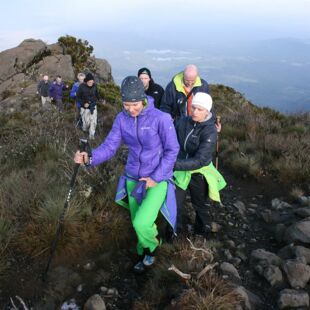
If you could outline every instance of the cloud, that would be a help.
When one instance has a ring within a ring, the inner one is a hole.
[[[177,56],[171,57],[153,57],[152,60],[157,62],[170,61],[185,61],[183,60],[190,61],[196,61],[202,59],[202,57],[193,57]]]
[[[148,49],[150,50],[145,50],[144,53],[149,54],[177,54],[184,55],[191,54],[191,52],[187,51],[181,51],[183,50],[177,51],[179,50],[163,49],[158,49],[160,50],[154,49]]]
[[[169,61],[169,62],[173,60],[173,58],[171,57],[153,57],[152,59],[153,61],[162,62]]]
[[[222,77],[230,83],[258,83],[258,81],[254,79],[240,76],[236,75],[225,75]]]

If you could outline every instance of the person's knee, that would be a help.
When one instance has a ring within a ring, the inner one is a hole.
[[[148,228],[147,222],[146,224],[144,221],[142,221],[136,217],[135,218],[133,221],[133,226],[135,230],[137,233],[141,233],[145,232]]]

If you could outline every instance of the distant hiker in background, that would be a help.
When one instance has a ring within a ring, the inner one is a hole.
[[[37,95],[38,93],[41,97],[41,99],[42,107],[44,107],[46,103],[46,102],[50,102],[49,92],[50,86],[51,88],[51,83],[50,83],[48,75],[44,75],[42,79],[39,82],[37,86]]]
[[[179,73],[173,77],[172,81],[168,84],[163,95],[160,108],[161,110],[170,114],[176,122],[180,117],[185,116],[191,116],[191,108],[193,97],[197,92],[201,92],[209,94],[209,87],[207,82],[198,75],[198,69],[195,65],[191,64],[185,67],[184,71]],[[212,109],[213,121],[215,122],[216,117],[214,109]],[[217,128],[219,132],[221,128]]]
[[[76,99],[77,92],[79,87],[83,82],[84,84],[85,74],[83,73],[78,73],[77,77],[78,81],[74,83],[70,92],[70,97],[76,101],[76,106],[75,113],[77,125],[81,130],[82,128],[82,120],[80,112],[81,107],[81,103]]]
[[[63,110],[64,109],[63,98],[63,91],[68,89],[69,87],[62,81],[62,77],[59,75],[58,75],[55,80],[52,84],[49,90],[49,95],[52,101],[53,100],[54,100],[59,111]]]
[[[138,74],[138,76],[143,83],[145,91],[146,94],[154,98],[154,103],[155,107],[159,109],[160,107],[161,100],[164,93],[164,89],[158,84],[155,83],[151,75],[151,73],[149,69],[144,67],[144,68],[139,69]]]
[[[94,81],[94,77],[91,73],[87,73],[87,74],[84,80],[84,83],[80,84],[76,94],[76,100],[80,103],[81,107],[80,109],[80,113],[82,120],[83,127],[82,128],[84,132],[89,131],[89,139],[94,139],[97,123],[97,103],[100,98],[98,91],[97,86]]]
[[[178,209],[177,216],[177,232],[183,232],[182,221],[182,210],[188,188],[193,207],[196,213],[194,229],[194,233],[205,235],[210,229],[206,203],[207,195],[212,201],[220,202],[220,196],[219,191],[226,186],[225,180],[212,164],[212,156],[214,152],[217,138],[217,130],[212,115],[212,99],[209,94],[198,92],[193,98],[191,106],[191,116],[183,116],[176,125],[176,129],[179,143],[181,148],[174,168],[174,174],[176,186],[176,196]]]
[[[170,116],[154,108],[154,99],[145,94],[143,84],[139,78],[134,76],[129,76],[124,79],[121,85],[121,93],[124,110],[116,116],[111,130],[103,143],[91,152],[91,157],[85,152],[77,152],[75,156],[75,162],[80,164],[85,163],[91,166],[97,166],[113,157],[123,141],[129,149],[125,171],[120,178],[116,195],[116,202],[129,209],[133,226],[137,236],[137,250],[139,257],[139,261],[134,267],[135,272],[142,273],[146,267],[153,265],[155,259],[154,254],[160,243],[157,227],[155,221],[160,211],[173,227],[175,226],[176,209],[174,184],[169,181],[173,173],[173,168],[178,153],[179,147],[173,122]]]

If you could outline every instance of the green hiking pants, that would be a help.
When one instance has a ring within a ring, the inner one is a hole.
[[[129,180],[127,180],[126,183],[128,195],[129,207],[130,212],[131,216],[131,220],[136,233],[138,239],[137,248],[138,255],[143,255],[144,249],[148,249],[152,254],[159,244],[159,240],[155,237],[159,234],[155,223],[160,209],[165,199],[167,191],[167,182],[163,181],[159,183],[155,186],[147,189],[146,195],[141,204],[142,205],[138,205],[135,199],[130,195],[135,186],[137,182]]]

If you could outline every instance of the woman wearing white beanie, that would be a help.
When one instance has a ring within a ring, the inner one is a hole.
[[[194,227],[195,233],[204,235],[209,231],[209,227],[207,209],[205,202],[208,195],[213,200],[220,201],[219,192],[226,184],[223,178],[215,168],[212,163],[212,157],[215,150],[217,135],[217,130],[215,126],[211,111],[212,107],[212,97],[208,94],[199,92],[193,97],[192,106],[192,115],[190,116],[181,118],[176,125],[176,128],[180,149],[174,169],[174,173],[176,185],[176,194],[178,210],[177,225],[177,231],[182,233],[182,209],[184,201],[186,197],[186,190],[189,189],[192,204],[196,212],[196,218]]]

